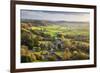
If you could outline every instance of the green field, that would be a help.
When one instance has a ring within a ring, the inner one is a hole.
[[[63,23],[61,24],[45,22],[46,23],[43,23],[47,25],[38,25],[39,26],[35,25],[38,23],[32,22],[21,22],[21,61],[22,63],[29,62],[39,62],[43,61],[41,62],[50,61],[59,61],[76,60],[84,60],[89,59],[89,48],[90,50],[89,45],[89,28],[88,24],[77,24],[71,23],[71,25],[68,25],[68,23],[64,24]],[[40,23],[42,24],[42,22]]]

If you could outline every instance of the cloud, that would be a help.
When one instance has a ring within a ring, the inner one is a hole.
[[[21,10],[21,19],[27,19],[40,20],[44,20],[57,21],[68,21],[81,22],[89,22],[89,13],[83,12],[64,12],[50,11],[44,11],[30,10]]]

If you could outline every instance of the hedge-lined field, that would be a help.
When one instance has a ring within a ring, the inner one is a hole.
[[[21,22],[21,61],[22,63],[29,62],[37,62],[54,61],[77,60],[84,60],[89,59],[89,48],[90,50],[89,45],[89,27],[81,27],[81,23],[79,27],[75,27],[71,25],[70,27],[66,25],[62,26],[64,25],[51,24],[47,25],[42,25],[36,26],[32,24],[34,23],[29,23]]]

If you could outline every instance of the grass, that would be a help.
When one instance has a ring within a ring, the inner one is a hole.
[[[33,25],[32,30],[39,30],[46,29],[44,30],[48,31],[43,33],[49,34],[53,36],[55,36],[56,33],[60,32],[64,34],[65,35],[70,35],[74,36],[77,35],[83,35],[84,33],[85,36],[89,36],[89,32],[87,32],[87,28],[81,29],[70,29],[67,27],[56,25],[50,25],[46,26],[34,26]]]
[[[30,61],[34,62],[38,62],[53,61],[57,61],[57,57],[62,58],[59,60],[73,60],[88,59],[89,55],[88,48],[89,50],[89,29],[87,26],[86,28],[78,27],[77,28],[71,27],[66,26],[66,27],[64,26],[52,24],[53,25],[39,26],[33,26],[29,28],[31,29],[20,28],[24,31],[24,34],[20,36],[22,36],[25,38],[24,36],[23,36],[25,33],[26,32],[31,32],[30,35],[31,33],[33,38],[31,39],[26,38],[29,40],[27,42],[26,40],[24,45],[23,43],[21,46],[23,45],[27,46],[28,49],[26,50],[20,50],[24,52],[23,53],[26,51],[30,51],[28,50],[30,45],[30,43],[32,48],[29,49],[34,49],[34,47],[38,48],[42,48],[40,50],[36,51],[29,50],[32,52],[30,52],[27,54],[24,54],[24,56],[27,56],[33,60]],[[58,42],[57,43],[55,38],[53,41],[45,39],[47,38],[52,39],[54,38],[52,37],[58,38],[58,34],[61,34],[61,36],[59,37],[62,42],[65,42],[63,43],[59,43],[63,45],[64,45],[63,47],[59,46],[56,46],[54,43],[56,42],[57,44]],[[57,54],[55,55],[51,55],[53,54],[49,51],[53,51],[51,50],[53,49],[54,54]],[[39,38],[40,37],[36,38],[38,36],[42,37],[42,39],[40,40],[38,40]],[[48,35],[51,37],[45,37],[42,35]],[[32,33],[31,30],[33,31],[37,31],[34,33]],[[57,47],[52,47],[51,43],[52,44],[55,46]],[[45,59],[45,54],[47,57],[47,59]],[[42,47],[38,45],[41,44],[42,44]],[[28,55],[30,53],[32,55],[28,56]],[[34,46],[34,44],[36,45],[38,46]],[[49,48],[47,47],[45,46],[49,46]],[[35,33],[37,32],[38,34]],[[26,42],[28,43],[27,45]],[[68,48],[67,50],[65,49]],[[35,40],[35,44],[34,42]],[[28,36],[29,38],[29,35]]]

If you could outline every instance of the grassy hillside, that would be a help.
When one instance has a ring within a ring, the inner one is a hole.
[[[84,60],[89,59],[89,48],[90,50],[89,45],[89,23],[74,23],[76,24],[69,22],[71,23],[67,22],[59,22],[43,21],[35,21],[35,20],[33,21],[29,20],[31,21],[26,20],[28,21],[22,21],[21,24],[21,61],[22,63],[29,62],[37,62],[44,61],[42,62],[49,61],[62,61],[67,60],[65,61],[70,60]]]

